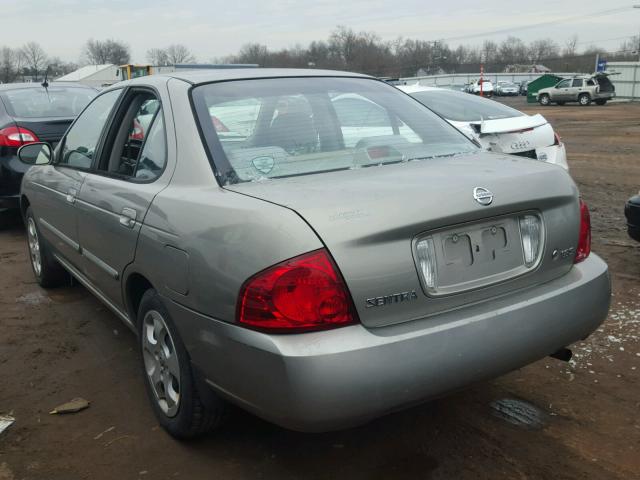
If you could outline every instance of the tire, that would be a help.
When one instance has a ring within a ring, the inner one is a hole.
[[[71,277],[67,271],[55,260],[46,241],[41,235],[30,206],[26,211],[25,216],[25,222],[27,233],[27,242],[29,253],[31,267],[38,284],[44,288],[52,288],[67,284],[71,284]]]
[[[548,106],[552,103],[548,94],[542,94],[539,98],[538,100],[541,106]]]
[[[141,300],[138,315],[139,351],[146,390],[156,417],[162,427],[172,436],[179,439],[188,439],[204,434],[220,424],[225,409],[224,402],[207,387],[207,398],[206,407],[199,393],[197,379],[188,354],[168,311],[156,291],[152,289],[146,291]]]
[[[560,106],[566,105],[565,104],[565,102],[563,101],[559,101],[555,103]]]
[[[604,106],[607,102],[607,100],[605,99],[599,99],[595,100],[595,103],[600,106]]]
[[[589,94],[585,93],[578,95],[578,103],[582,106],[586,106],[590,105],[591,101]]]

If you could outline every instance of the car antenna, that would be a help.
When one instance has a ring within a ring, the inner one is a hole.
[[[48,79],[48,74],[50,66],[48,65],[46,70],[43,82],[41,84],[44,89],[45,89],[49,102],[51,103],[51,100],[49,96],[48,88],[49,84]]]

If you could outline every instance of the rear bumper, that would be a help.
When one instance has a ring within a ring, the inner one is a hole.
[[[628,200],[625,206],[625,215],[628,229],[628,233],[631,238],[635,240],[640,241],[640,195],[636,195]]]
[[[19,196],[21,181],[25,172],[29,167],[21,162],[16,156],[10,154],[7,156],[0,156],[0,209],[11,209],[19,207]]]
[[[280,425],[301,431],[323,431],[342,428],[365,422],[380,415],[436,397],[478,381],[492,378],[535,361],[589,335],[606,318],[610,299],[610,281],[606,264],[597,255],[591,255],[586,261],[574,266],[568,274],[549,283],[477,305],[404,324],[372,329],[357,325],[329,331],[294,335],[270,335],[252,331],[200,315],[167,300],[194,364],[217,392],[255,414]]]
[[[0,209],[15,209],[19,208],[19,195],[0,195]]]

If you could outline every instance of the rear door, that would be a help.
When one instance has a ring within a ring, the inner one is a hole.
[[[568,99],[573,101],[577,101],[579,94],[583,92],[584,91],[583,84],[583,79],[573,79],[572,82],[571,86],[569,89]]]
[[[170,173],[164,175],[167,158],[166,112],[156,91],[137,88],[128,91],[109,129],[98,167],[87,175],[78,196],[79,236],[82,247],[82,270],[92,283],[117,306],[123,307],[120,279],[125,268],[134,258],[138,237],[144,217],[155,195],[168,184]]]
[[[103,130],[122,91],[118,89],[107,92],[96,98],[83,112],[70,129],[63,141],[56,150],[56,162],[39,170],[39,175],[33,182],[35,193],[30,201],[41,231],[48,241],[52,243],[60,254],[74,266],[79,266],[81,250],[78,238],[76,200],[83,182],[94,161]]]

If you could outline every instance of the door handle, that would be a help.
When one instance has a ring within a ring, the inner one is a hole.
[[[137,214],[136,210],[126,207],[122,209],[122,212],[119,218],[119,223],[123,226],[128,228],[132,228],[135,226]]]
[[[70,188],[67,193],[66,197],[66,201],[73,204],[75,202],[76,198],[77,192],[74,188]]]

